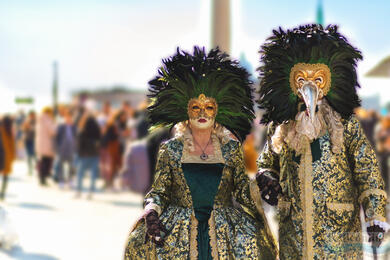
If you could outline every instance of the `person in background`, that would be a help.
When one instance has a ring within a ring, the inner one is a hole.
[[[12,172],[12,168],[13,162],[15,158],[15,143],[13,131],[13,121],[11,117],[6,115],[3,119],[2,125],[0,129],[0,131],[4,152],[4,167],[2,171],[3,178],[2,185],[0,193],[0,200],[4,200],[8,182],[8,177]]]
[[[355,111],[357,118],[360,122],[364,132],[366,134],[367,138],[374,149],[375,149],[374,131],[376,126],[378,122],[378,117],[375,111],[373,110],[366,110],[362,108],[356,108]]]
[[[63,112],[64,122],[58,126],[55,139],[56,143],[57,160],[55,170],[55,179],[62,187],[65,181],[66,181],[70,184],[72,178],[74,174],[74,155],[76,151],[76,128],[73,124],[73,120],[70,112],[67,110]],[[68,176],[65,180],[64,175],[64,165],[68,165]]]
[[[169,132],[169,128],[163,127],[157,129],[147,136],[146,137],[128,144],[124,158],[123,168],[121,170],[122,188],[129,189],[134,192],[145,194],[149,191],[154,178],[155,166],[156,165],[158,149],[162,141],[169,139],[170,135]]]
[[[114,179],[118,172],[121,166],[120,144],[119,139],[119,132],[117,124],[115,123],[117,116],[113,115],[108,121],[106,126],[103,131],[102,142],[101,154],[101,158],[100,162],[101,164],[100,168],[105,182],[105,188],[109,189],[113,188]]]
[[[376,141],[376,149],[378,157],[380,170],[385,183],[387,193],[389,193],[389,169],[390,147],[390,116],[385,116],[387,117],[382,118],[380,122],[378,124],[375,130],[374,140]]]
[[[102,109],[98,117],[97,116],[97,120],[102,130],[106,126],[107,122],[111,116],[112,111],[111,107],[111,103],[109,101],[105,101],[107,102],[104,102]]]
[[[36,144],[36,152],[38,159],[38,164],[39,180],[41,185],[46,186],[47,182],[46,180],[50,173],[52,168],[53,160],[55,155],[54,146],[54,139],[56,131],[56,126],[54,121],[54,117],[52,108],[48,107],[43,109],[42,114],[38,118],[36,128],[36,136],[35,140]]]
[[[255,136],[253,132],[249,133],[251,134],[248,134],[243,144],[244,160],[246,171],[249,174],[255,174],[257,171],[257,166],[256,161],[258,157],[258,154],[255,147]]]
[[[78,128],[79,130],[77,137],[77,151],[78,155],[77,170],[77,189],[76,198],[80,198],[83,187],[82,186],[85,173],[89,170],[91,175],[90,190],[88,195],[88,199],[92,199],[93,193],[95,190],[95,182],[98,177],[99,173],[99,153],[101,137],[101,134],[99,126],[95,118],[91,114],[87,112],[80,120]]]
[[[146,137],[148,134],[148,130],[150,126],[150,125],[147,119],[147,111],[148,101],[146,100],[144,100],[139,106],[136,113],[135,114],[135,120],[134,129],[136,138],[139,139]]]
[[[121,112],[125,113],[126,118],[131,118],[133,117],[135,112],[133,107],[131,106],[130,102],[126,100],[125,102],[124,100],[120,109],[120,113]]]
[[[130,114],[122,110],[117,115],[115,120],[116,122],[116,126],[118,131],[119,137],[119,144],[120,144],[119,148],[120,154],[120,159],[123,156],[126,145],[129,140],[134,139],[133,137],[134,133],[133,128],[134,121],[131,114],[131,116],[128,115]]]
[[[36,119],[36,115],[34,111],[30,111],[22,127],[24,135],[24,142],[27,158],[28,170],[28,174],[32,176],[33,168],[33,163],[35,160],[35,137]]]
[[[23,139],[23,131],[22,126],[23,128],[23,122],[25,121],[26,117],[25,112],[22,110],[20,110],[14,118],[14,130],[15,148],[15,152],[17,157],[21,159],[24,158],[24,151],[23,146],[24,148]]]
[[[5,152],[4,148],[5,150],[3,143],[2,138],[0,138],[0,171],[1,173],[4,169],[5,159]],[[0,119],[0,130],[2,127],[2,122]]]

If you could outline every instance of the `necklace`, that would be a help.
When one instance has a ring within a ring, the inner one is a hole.
[[[193,139],[196,145],[198,145],[198,146],[202,151],[202,154],[200,155],[200,159],[204,160],[208,159],[209,156],[205,153],[206,148],[207,148],[210,143],[211,139],[211,135],[210,138],[208,142],[204,148],[202,149],[202,148],[193,136]]]

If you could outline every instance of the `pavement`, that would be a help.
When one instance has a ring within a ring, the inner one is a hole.
[[[83,193],[81,198],[75,198],[75,191],[69,188],[60,189],[55,183],[49,183],[49,187],[43,187],[38,184],[37,176],[28,176],[25,162],[17,161],[14,165],[14,170],[10,178],[5,201],[0,203],[0,207],[6,210],[19,239],[18,245],[10,250],[0,249],[0,260],[12,259],[35,260],[86,260],[90,259],[99,260],[123,259],[123,255],[126,239],[130,228],[142,211],[142,195],[128,192],[103,192],[99,190],[94,195],[91,201],[87,199],[87,192]],[[89,187],[87,177],[83,188]],[[103,183],[99,181],[96,187],[102,187]]]

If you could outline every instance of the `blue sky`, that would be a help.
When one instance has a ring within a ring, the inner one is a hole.
[[[189,50],[194,44],[209,46],[210,40],[210,0],[152,0],[148,1],[134,0],[121,1],[117,0],[33,0],[25,0],[12,1],[1,0],[0,6],[0,88],[3,94],[1,99],[4,109],[10,109],[13,99],[5,96],[33,95],[41,106],[50,103],[51,65],[54,59],[59,61],[61,101],[66,101],[71,91],[80,87],[91,88],[121,84],[136,88],[146,89],[148,81],[155,73],[163,57],[173,54],[177,46]],[[384,83],[390,88],[390,80],[365,79],[362,75],[382,58],[390,54],[390,18],[390,1],[382,0],[363,0],[349,1],[323,0],[325,23],[335,23],[340,25],[340,29],[355,46],[362,50],[365,60],[359,64],[359,71],[363,85],[361,95],[372,95],[379,92],[382,97],[382,102],[390,101],[390,92],[383,90]],[[233,21],[232,55],[238,58],[243,52],[254,67],[258,66],[258,50],[273,28],[280,26],[287,28],[314,21],[318,0],[304,1],[231,0]]]

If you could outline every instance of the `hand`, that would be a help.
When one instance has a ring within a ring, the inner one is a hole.
[[[150,239],[158,246],[162,246],[164,242],[163,236],[164,237],[166,233],[166,232],[165,228],[164,228],[159,219],[157,212],[154,210],[150,210],[150,211],[145,217],[146,227],[147,231],[146,232],[145,243]]]
[[[372,242],[372,246],[375,247],[379,247],[384,237],[385,230],[378,225],[374,225],[367,227],[367,232],[369,236],[369,242]]]
[[[261,191],[261,195],[264,201],[273,206],[276,206],[278,203],[278,195],[283,193],[281,191],[281,187],[279,184],[278,180],[275,179],[270,176],[268,176],[265,172],[261,172],[256,175],[256,179],[260,190]]]

